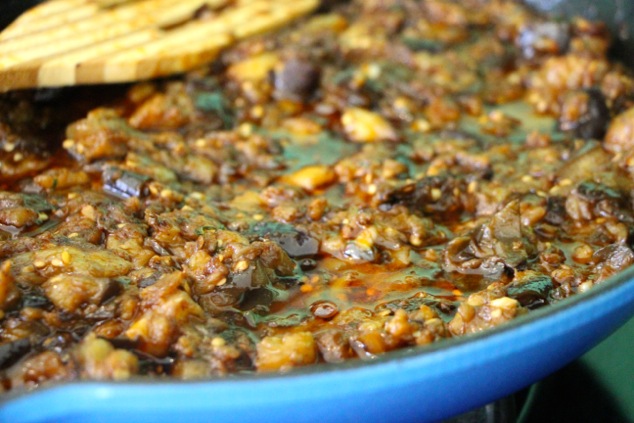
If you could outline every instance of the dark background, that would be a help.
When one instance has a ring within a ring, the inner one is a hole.
[[[634,423],[634,318],[613,335],[575,362],[537,384],[533,389],[533,398],[528,400],[523,414],[520,419],[521,423],[564,422]]]

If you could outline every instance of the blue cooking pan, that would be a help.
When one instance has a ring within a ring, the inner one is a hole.
[[[282,375],[239,375],[221,379],[197,382],[133,380],[125,383],[107,382],[79,382],[52,387],[21,395],[9,394],[0,400],[0,422],[113,422],[117,421],[180,422],[202,421],[219,422],[249,421],[262,422],[422,422],[442,420],[509,395],[539,380],[580,356],[609,335],[634,314],[634,267],[590,290],[549,307],[536,310],[505,325],[482,333],[444,341],[426,348],[415,348],[388,353],[372,361],[357,361],[334,365],[320,365]],[[535,5],[558,13],[583,12],[611,23],[620,35],[628,35],[627,21],[634,15],[634,4],[624,1],[605,1],[598,7],[585,0],[574,1],[532,0]],[[9,16],[8,8],[24,5],[25,1],[4,0],[0,10],[2,16]],[[628,60],[633,44],[628,44],[625,36],[616,49]]]
[[[549,307],[537,310],[502,327],[471,336],[451,340],[423,349],[412,349],[387,354],[373,361],[318,366],[279,376],[244,376],[201,382],[147,382],[142,380],[123,383],[80,382],[46,389],[6,399],[0,407],[0,420],[8,422],[111,422],[119,421],[178,422],[206,421],[217,422],[425,422],[442,420],[508,395],[539,380],[578,357],[605,338],[634,314],[634,267],[588,291]]]

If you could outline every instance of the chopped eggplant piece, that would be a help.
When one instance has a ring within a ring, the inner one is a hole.
[[[602,139],[605,134],[610,118],[610,112],[606,104],[606,100],[601,91],[594,89],[573,93],[563,101],[562,113],[559,122],[560,128],[565,131],[572,131],[576,137],[584,139],[594,139],[598,140]]]
[[[148,195],[148,189],[147,184],[150,178],[144,175],[128,171],[115,168],[108,168],[104,170],[102,178],[104,190],[113,195],[125,199],[133,197],[137,198],[141,198]]]
[[[568,48],[571,38],[571,29],[569,24],[564,22],[556,22],[550,21],[535,24],[524,27],[520,32],[517,41],[524,57],[528,59],[532,59],[538,55],[546,53],[555,54],[564,54]]]
[[[311,63],[301,59],[295,58],[285,61],[282,68],[274,72],[274,79],[275,93],[279,98],[300,101],[306,101],[311,97],[319,86],[320,78],[320,69]]]
[[[31,351],[32,346],[29,339],[24,338],[0,344],[0,370],[4,370],[13,365]]]
[[[530,271],[531,272],[523,272],[517,275],[515,279],[507,286],[507,292],[508,296],[517,300],[521,305],[530,309],[538,308],[547,305],[549,301],[549,293],[553,288],[553,284],[552,280],[549,276]]]
[[[519,201],[512,201],[490,219],[488,223],[482,224],[468,236],[456,238],[449,242],[444,253],[444,267],[446,271],[454,271],[466,274],[479,274],[491,279],[500,278],[506,270],[512,272],[524,268],[528,259],[535,253],[532,245],[531,234],[521,227]]]
[[[562,225],[564,223],[566,216],[565,201],[565,197],[555,196],[553,197],[549,197],[547,201],[547,211],[544,220],[549,223],[556,226]]]
[[[258,224],[253,227],[254,233],[264,238],[278,243],[287,254],[293,258],[303,258],[316,255],[319,251],[319,241],[315,238],[304,232],[296,229],[290,225],[278,224]]]
[[[397,204],[401,203],[427,214],[438,214],[449,218],[463,210],[464,206],[463,202],[462,195],[466,190],[466,183],[458,179],[450,177],[426,177],[413,184],[409,184],[399,189],[392,192],[388,197],[388,203],[393,204]]]

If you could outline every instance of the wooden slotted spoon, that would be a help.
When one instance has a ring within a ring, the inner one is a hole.
[[[12,89],[136,81],[183,72],[210,61],[224,48],[241,39],[278,28],[314,10],[319,4],[319,0],[50,0],[24,13],[0,34],[0,92]]]

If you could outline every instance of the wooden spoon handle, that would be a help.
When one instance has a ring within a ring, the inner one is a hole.
[[[43,87],[83,84],[126,82],[147,79],[186,71],[213,60],[222,49],[241,39],[278,28],[314,10],[319,4],[319,0],[50,0],[28,11],[0,34],[0,91],[22,88]],[[207,18],[198,18],[199,14],[212,16]]]

